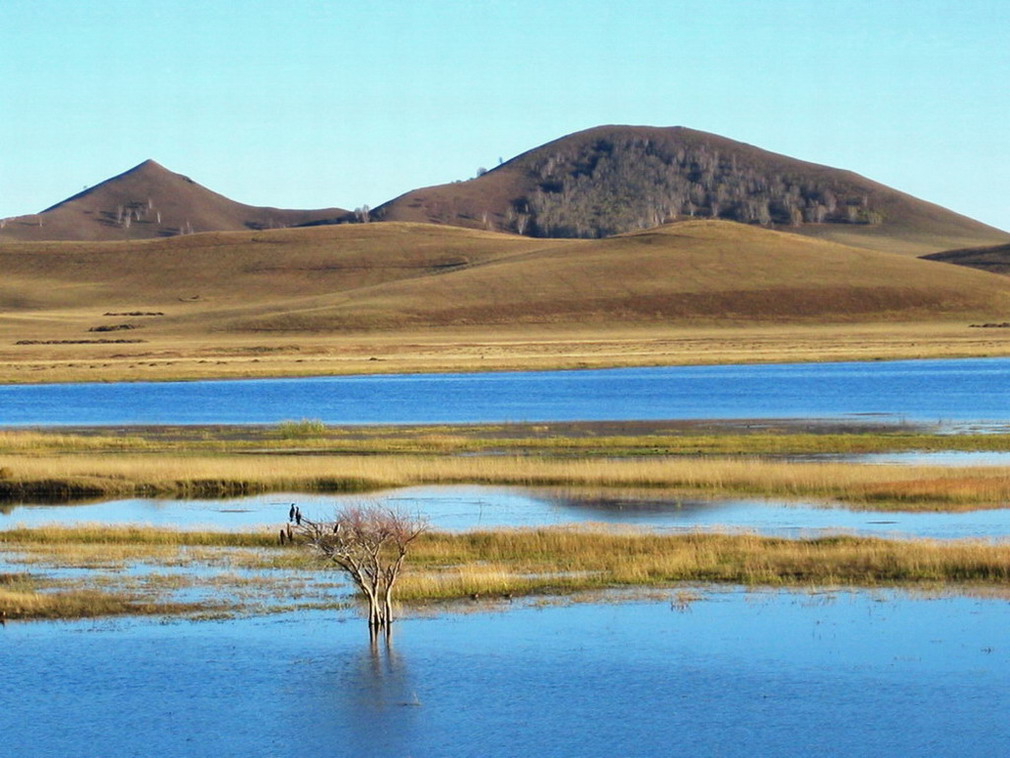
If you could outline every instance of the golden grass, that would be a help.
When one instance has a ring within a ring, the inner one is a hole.
[[[1008,330],[969,329],[972,321],[1003,320],[1010,293],[1006,279],[941,263],[916,260],[723,222],[695,222],[607,240],[540,240],[418,224],[381,224],[251,233],[209,234],[133,243],[3,243],[0,252],[6,285],[0,285],[0,382],[117,381],[436,371],[472,371],[740,362],[855,360],[1010,354]],[[164,313],[156,317],[134,317],[128,336],[143,342],[100,344],[89,330],[110,323],[107,312]]]
[[[942,543],[929,541],[897,542],[871,538],[836,537],[807,540],[790,540],[747,535],[624,533],[583,528],[551,528],[456,534],[433,533],[424,536],[415,544],[409,569],[398,590],[402,600],[550,592],[618,586],[658,586],[681,582],[717,582],[771,586],[836,585],[868,586],[915,583],[977,583],[1004,586],[1010,583],[1010,546],[973,542]]]
[[[370,333],[339,330],[244,334],[234,332],[157,336],[147,333],[148,343],[135,345],[74,345],[16,346],[26,327],[13,318],[0,325],[0,383],[38,383],[98,381],[152,381],[439,372],[467,372],[715,364],[851,361],[1010,356],[1010,330],[969,328],[969,324],[984,317],[966,314],[962,320],[923,318],[913,323],[873,322],[822,325],[733,323],[711,324],[597,325],[531,324],[522,329],[502,325],[492,328],[453,326],[436,329],[405,327]],[[76,334],[91,317],[76,312],[33,316],[28,325],[39,334]]]
[[[188,531],[142,526],[91,524],[72,526],[49,525],[37,527],[0,530],[0,544],[28,542],[41,545],[77,544],[98,545],[105,549],[115,546],[125,546],[145,549],[149,547],[167,546],[173,548],[182,546],[189,547],[209,546],[218,547],[273,547],[277,541],[277,536],[272,529],[269,533],[263,530],[235,532],[211,531]]]
[[[745,430],[735,423],[675,421],[389,426],[328,426],[319,420],[305,419],[271,426],[167,427],[134,427],[127,436],[121,430],[96,427],[74,433],[42,430],[0,430],[0,454],[33,455],[48,453],[110,453],[137,452],[146,454],[239,452],[361,454],[426,454],[495,453],[536,454],[545,456],[794,455],[823,453],[848,454],[913,451],[1010,451],[1010,434],[937,434],[883,426],[819,431],[806,431],[802,423],[783,423]]]
[[[119,615],[173,615],[207,610],[207,604],[154,602],[119,594],[86,589],[49,593],[0,589],[0,612],[10,619],[59,619],[84,618]]]
[[[744,534],[725,535],[702,533],[672,535],[625,529],[556,527],[449,534],[438,532],[426,533],[414,543],[396,596],[408,602],[468,598],[479,600],[624,587],[676,587],[685,583],[726,583],[750,586],[852,586],[979,587],[1006,589],[1010,582],[1010,545],[979,542],[893,541],[873,538],[843,537],[795,540]],[[333,588],[348,589],[337,570],[303,548],[273,544],[267,535],[184,532],[151,528],[109,529],[104,541],[99,527],[23,529],[4,535],[3,548],[11,560],[39,566],[92,568],[76,586],[42,581],[24,574],[0,574],[0,609],[10,618],[62,618],[122,614],[186,614],[221,610],[265,612],[296,607],[344,607],[347,595],[333,596]],[[130,574],[125,564],[186,567],[196,560],[202,568],[224,569],[212,574]],[[211,593],[203,603],[172,602],[169,593],[198,587]],[[266,574],[251,576],[238,571],[253,568]]]
[[[757,496],[840,501],[851,507],[881,509],[963,509],[1004,507],[1010,498],[1010,471],[1007,467],[873,466],[848,463],[786,462],[743,457],[595,459],[587,458],[565,459],[524,456],[365,456],[171,455],[149,456],[124,454],[115,456],[77,455],[0,458],[6,476],[0,480],[0,492],[8,499],[39,498],[60,499],[139,496],[180,497],[232,496],[273,491],[347,492],[425,484],[475,484],[532,486],[577,486],[611,488],[660,488],[686,493]]]

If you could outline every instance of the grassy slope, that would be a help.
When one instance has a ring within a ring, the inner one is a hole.
[[[913,356],[928,354],[1007,355],[1010,344],[997,330],[968,330],[971,320],[1004,320],[1010,309],[1010,283],[1001,277],[939,263],[883,254],[727,222],[698,221],[604,240],[543,240],[442,226],[390,223],[252,232],[213,233],[138,242],[0,243],[0,380],[158,378],[374,371],[645,364],[708,361]],[[15,345],[20,340],[88,340],[90,345]],[[98,345],[96,339],[127,339],[139,342]],[[125,324],[134,329],[104,332],[89,330]],[[135,312],[164,315],[107,315]]]
[[[974,268],[992,273],[1010,275],[1010,244],[994,246],[953,250],[949,250],[923,257],[929,260],[934,260]]]
[[[725,222],[695,221],[599,241],[555,243],[545,249],[502,258],[434,279],[393,282],[354,294],[355,306],[389,319],[440,325],[455,323],[614,323],[637,324],[829,321],[844,322],[957,318],[1008,308],[1006,283],[984,276],[966,276],[947,267]]]

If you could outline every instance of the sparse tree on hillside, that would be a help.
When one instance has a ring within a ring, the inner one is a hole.
[[[368,504],[348,507],[339,512],[334,521],[314,521],[301,515],[300,510],[293,507],[290,518],[296,522],[294,541],[304,544],[339,567],[349,576],[368,603],[368,623],[372,636],[382,632],[389,633],[392,620],[392,600],[394,587],[399,577],[411,543],[428,528],[424,518],[410,516],[399,510],[378,505]]]

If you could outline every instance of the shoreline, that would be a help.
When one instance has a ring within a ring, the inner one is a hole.
[[[964,467],[802,460],[808,454],[860,454],[906,451],[1010,452],[1010,433],[949,435],[927,427],[832,421],[663,421],[332,427],[309,419],[269,426],[78,427],[73,430],[0,430],[0,501],[58,503],[128,497],[221,498],[273,492],[353,493],[416,485],[461,484],[549,487],[642,488],[684,495],[769,497],[840,503],[853,510],[964,510],[1000,508],[1010,499],[1010,467],[996,465]]]
[[[340,376],[513,372],[691,366],[791,364],[993,358],[1010,358],[1010,329],[975,329],[966,322],[945,322],[784,325],[667,326],[582,329],[533,325],[524,331],[507,325],[495,333],[483,328],[434,329],[321,336],[314,333],[233,335],[224,333],[190,339],[180,335],[160,335],[151,342],[139,345],[14,346],[14,336],[0,331],[0,385],[33,385],[71,383],[223,381],[243,379],[289,379]]]
[[[927,540],[912,543],[865,537],[829,537],[799,539],[719,534],[666,535],[639,530],[560,527],[488,530],[462,533],[426,532],[413,546],[395,598],[410,609],[458,603],[507,604],[513,599],[568,598],[587,592],[656,591],[673,593],[675,603],[690,604],[696,586],[805,590],[876,589],[1005,594],[1010,588],[1010,546],[963,540],[940,544]],[[11,557],[0,576],[0,611],[6,621],[123,616],[214,618],[355,605],[353,588],[340,571],[298,545],[278,545],[272,532],[225,533],[146,528],[42,527],[0,533],[0,550]],[[199,586],[209,594],[196,602],[186,594]],[[59,575],[66,568],[87,570],[73,578]]]

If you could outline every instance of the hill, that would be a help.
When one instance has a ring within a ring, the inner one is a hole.
[[[947,249],[1008,241],[1009,234],[849,172],[793,159],[719,136],[682,127],[603,126],[569,135],[524,153],[472,180],[414,190],[376,208],[372,215],[378,220],[440,223],[544,237],[597,238],[649,228],[685,218],[713,218],[793,231],[857,246],[916,255]]]
[[[1010,244],[985,247],[951,250],[924,256],[924,258],[968,267],[999,274],[1010,275]]]
[[[542,239],[438,225],[401,223],[331,225],[294,229],[206,233],[147,240],[108,242],[0,242],[0,381],[63,381],[261,376],[389,371],[475,370],[741,361],[1010,354],[1010,330],[970,329],[971,322],[1005,322],[1010,314],[1010,280],[966,268],[867,250],[731,222],[689,221],[600,240]]]
[[[209,233],[130,243],[8,243],[0,245],[0,265],[6,274],[0,290],[0,309],[38,337],[70,337],[46,333],[40,313],[58,311],[84,320],[71,328],[79,338],[101,322],[103,312],[165,311],[156,323],[145,323],[145,336],[176,330],[198,333],[324,332],[524,323],[620,325],[761,322],[776,323],[993,317],[1010,313],[1010,281],[959,267],[881,253],[725,221],[690,221],[601,240],[546,240],[442,226],[399,223],[347,225],[253,232]]]
[[[6,219],[0,229],[0,240],[136,240],[213,231],[230,231],[285,227],[346,217],[348,212],[338,208],[305,211],[243,205],[204,187],[187,177],[170,171],[153,160],[149,160],[36,214]]]
[[[338,303],[330,294],[303,308],[251,319],[237,318],[231,326],[244,329],[320,329],[470,325],[545,324],[607,327],[634,326],[829,323],[963,319],[969,314],[1010,313],[1010,282],[947,266],[724,221],[691,221],[599,240],[547,241],[540,247],[527,250],[499,248],[499,254],[431,276],[394,279],[341,294]]]

